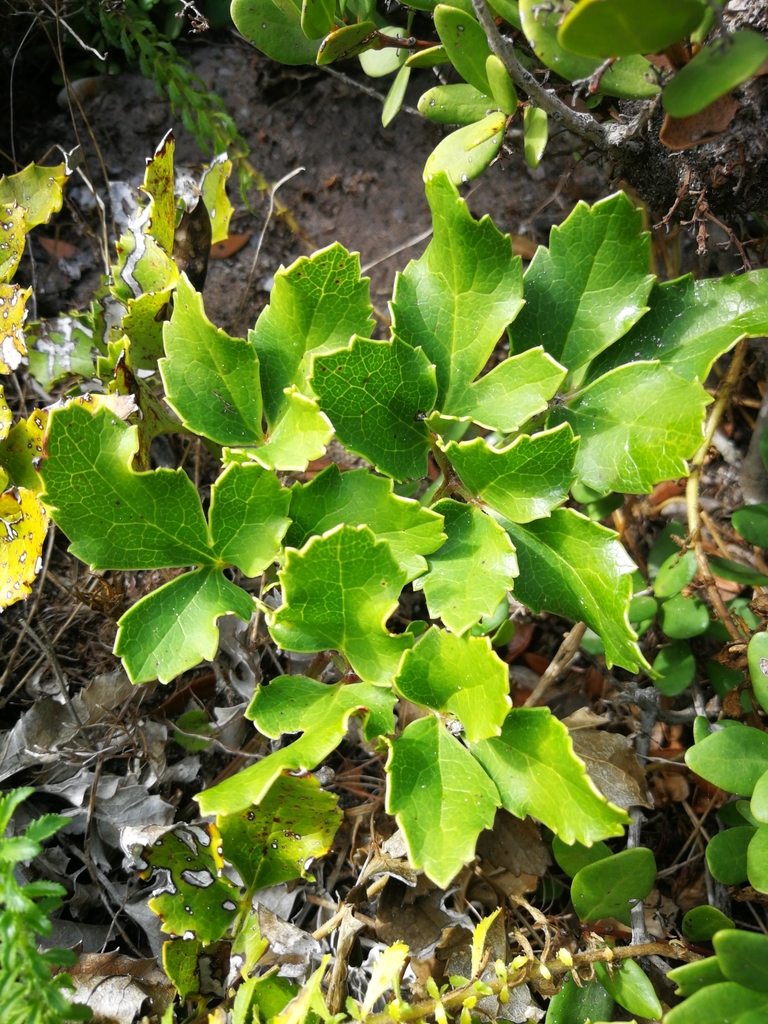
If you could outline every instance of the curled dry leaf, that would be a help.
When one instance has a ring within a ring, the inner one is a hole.
[[[210,260],[220,260],[228,258],[238,252],[245,246],[252,236],[252,231],[240,234],[231,234],[225,239],[212,245],[210,251]]]
[[[643,768],[634,750],[630,739],[615,733],[598,732],[595,727],[583,728],[583,715],[578,716],[574,730],[569,717],[563,720],[570,732],[575,754],[584,762],[593,781],[609,801],[625,810],[634,805],[653,807],[653,798],[648,786]],[[599,716],[592,716],[599,721]]]
[[[674,118],[667,113],[658,138],[667,149],[678,151],[696,147],[712,141],[725,131],[733,119],[739,106],[737,102],[730,93],[721,97],[698,113],[687,118]]]

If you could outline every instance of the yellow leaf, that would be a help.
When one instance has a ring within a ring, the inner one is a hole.
[[[43,507],[32,492],[24,488],[13,488],[0,495],[0,609],[26,598],[31,592],[30,584],[40,570],[42,548],[48,525],[48,517]]]
[[[401,942],[397,942],[383,951],[374,967],[363,1005],[362,1011],[364,1015],[370,1013],[375,1003],[382,994],[396,982],[409,951],[409,947]]]
[[[22,289],[18,285],[0,284],[0,373],[8,374],[14,371],[19,365],[27,350],[24,340],[23,325],[26,318],[25,304],[33,289]]]
[[[487,932],[500,912],[501,908],[497,908],[494,912],[480,921],[477,925],[474,932],[472,946],[471,977],[475,979],[479,971],[485,947]]]

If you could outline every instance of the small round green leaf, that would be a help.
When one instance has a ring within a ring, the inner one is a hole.
[[[529,167],[535,169],[539,164],[548,140],[548,120],[546,112],[530,105],[525,108],[524,115],[524,156]]]
[[[655,53],[686,36],[698,26],[704,15],[704,5],[698,0],[646,0],[641,5],[634,0],[582,0],[567,15],[558,31],[558,40],[561,46],[574,53],[596,58],[620,57],[625,55]]]
[[[735,927],[733,921],[716,908],[706,905],[702,905],[691,909],[685,915],[682,922],[682,930],[685,937],[692,942],[707,942],[711,940],[715,933],[722,929],[730,929]]]
[[[207,749],[210,745],[210,734],[214,731],[206,711],[200,709],[194,709],[180,715],[176,722],[177,728],[174,733],[174,740],[181,746],[190,751],[198,751]],[[188,734],[195,734],[194,737]]]
[[[753,824],[764,824],[768,823],[768,770],[758,780],[755,786],[750,804],[750,812],[754,819]]]
[[[683,68],[679,70],[664,91],[662,101],[667,112],[673,117],[682,118],[694,115],[753,76],[768,58],[768,40],[755,31],[743,30],[717,40],[704,48]]]
[[[509,75],[501,59],[494,54],[490,54],[486,60],[486,72],[493,97],[496,103],[507,116],[514,114],[518,105],[518,97]]]
[[[660,674],[660,678],[654,679],[654,685],[666,696],[675,696],[680,693],[693,681],[695,674],[695,661],[689,646],[685,640],[677,640],[661,649],[653,663],[653,669]]]
[[[307,38],[311,40],[320,40],[331,31],[335,23],[335,13],[336,7],[335,0],[303,0],[301,10],[301,28]]]
[[[677,985],[677,995],[690,996],[703,988],[720,983],[726,980],[720,968],[717,957],[711,957],[685,964],[670,971],[666,976]]]
[[[492,95],[486,71],[486,61],[491,52],[484,32],[474,17],[455,7],[440,4],[435,8],[434,15],[435,27],[450,61],[463,78],[484,94]]]
[[[654,618],[658,610],[658,602],[653,598],[649,596],[633,597],[629,605],[628,616],[630,623],[639,623]]]
[[[706,859],[710,872],[715,879],[727,885],[736,885],[746,881],[748,877],[747,860],[747,851],[752,839],[758,830],[750,826],[737,826],[715,835],[708,844],[706,850]]]
[[[717,556],[709,555],[709,561],[713,574],[722,578],[750,586],[768,586],[768,577],[754,568],[735,561]]]
[[[572,878],[584,867],[612,856],[610,848],[603,841],[598,841],[589,847],[577,842],[570,845],[566,844],[557,835],[553,838],[552,847],[552,852],[556,862],[561,869]]]
[[[656,876],[656,863],[652,851],[644,847],[636,847],[621,852],[610,858],[585,866],[574,877],[571,888],[571,897],[574,908],[581,921],[594,921],[607,917],[613,917],[629,926],[632,907],[647,896],[653,887]]]
[[[686,639],[701,635],[706,629],[710,622],[708,609],[697,597],[686,598],[682,594],[678,594],[661,605],[659,612],[659,621],[662,629],[667,636],[673,639]]]
[[[462,128],[446,137],[428,157],[423,174],[424,180],[428,181],[443,170],[454,185],[463,184],[479,176],[496,156],[502,144],[506,118],[502,112],[490,114],[477,123]]]
[[[732,524],[739,534],[749,543],[762,548],[768,547],[768,504],[756,504],[744,506],[732,514]]]
[[[713,943],[720,967],[727,979],[754,991],[768,992],[768,936],[730,928],[716,934],[713,939]]]
[[[685,760],[691,770],[723,790],[750,798],[758,781],[768,769],[768,733],[734,722],[729,727],[718,729],[687,750]],[[724,726],[725,722],[717,724]]]
[[[689,583],[694,579],[698,568],[695,552],[691,550],[682,553],[679,549],[666,559],[659,568],[654,585],[654,592],[657,598],[667,599],[676,595]]]
[[[768,825],[760,825],[749,844],[747,851],[747,877],[750,884],[757,892],[768,893]]]
[[[749,673],[755,695],[763,710],[768,710],[768,632],[761,631],[755,634],[750,641],[747,649]]]
[[[332,32],[323,39],[317,51],[316,64],[322,66],[354,57],[373,47],[377,38],[377,28],[374,22],[367,21],[348,25]]]
[[[618,965],[614,965],[610,971],[605,964],[595,963],[594,967],[597,978],[601,984],[617,1003],[633,1015],[659,1020],[664,1012],[650,980],[640,966],[631,959],[625,959]]]
[[[675,542],[674,537],[684,538],[686,531],[684,525],[673,520],[665,526],[654,542],[649,552],[647,565],[650,579],[654,581],[663,563],[674,554],[679,555],[682,550],[681,544]]]
[[[546,1024],[581,1024],[586,1021],[610,1020],[614,1007],[614,1000],[596,980],[576,984],[570,975],[566,975],[565,982],[562,988],[550,1001],[546,1018]]]
[[[492,98],[478,91],[474,86],[466,84],[456,84],[445,86],[437,86],[430,89],[421,96],[418,102],[418,108],[422,115],[435,122],[443,124],[470,125],[486,117],[496,104]]]
[[[408,49],[403,47],[396,47],[384,46],[380,49],[370,49],[360,54],[359,59],[364,72],[370,77],[383,77],[396,71],[405,63],[409,53]],[[404,38],[406,33],[404,28],[387,26],[380,30],[383,34],[397,38]]]
[[[290,65],[298,65],[314,62],[319,44],[308,39],[302,30],[299,11],[290,4],[284,10],[270,0],[232,0],[231,13],[235,25],[245,38],[271,59]]]

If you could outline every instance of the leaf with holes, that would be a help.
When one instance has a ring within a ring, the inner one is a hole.
[[[18,173],[0,178],[0,203],[9,205],[15,200],[18,206],[26,208],[26,226],[27,232],[34,227],[48,222],[53,214],[61,210],[63,199],[63,187],[71,173],[65,164],[45,167],[32,163]]]
[[[42,562],[42,548],[48,528],[48,517],[45,510],[33,492],[24,488],[13,488],[0,494],[0,610],[31,595],[31,585],[40,569]]]

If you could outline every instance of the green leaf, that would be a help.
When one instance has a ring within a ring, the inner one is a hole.
[[[491,91],[485,67],[490,51],[484,31],[474,17],[455,7],[439,4],[434,8],[434,24],[449,60],[464,79],[485,95],[490,96]]]
[[[139,188],[150,197],[149,216],[149,230],[153,238],[167,254],[172,255],[175,226],[176,205],[174,191],[174,158],[175,142],[172,132],[168,131],[152,156],[147,162],[143,183]]]
[[[641,1017],[660,1019],[663,1015],[663,1010],[652,984],[641,967],[631,959],[623,959],[619,965],[613,965],[610,971],[605,964],[595,962],[594,969],[599,981],[616,1002],[630,1013]]]
[[[407,575],[397,564],[386,541],[378,541],[369,527],[339,526],[321,537],[312,538],[301,551],[287,550],[284,568],[280,572],[284,604],[268,616],[270,633],[277,644],[287,650],[306,652],[334,649],[344,654],[357,674],[367,681],[385,683],[396,673],[402,653],[413,641],[409,635],[392,636],[386,629],[386,621],[394,611]]]
[[[301,27],[304,34],[310,40],[319,40],[330,32],[334,26],[336,9],[335,0],[303,0],[301,10]]]
[[[432,626],[411,650],[405,652],[394,685],[403,697],[420,707],[455,717],[461,724],[469,742],[473,742],[499,735],[505,718],[510,708],[508,668],[493,651],[489,640],[484,637],[460,637]]]
[[[583,982],[577,986],[572,977],[568,974],[561,990],[551,998],[547,1012],[546,1024],[582,1024],[586,1021],[597,1021],[610,1019],[613,1011],[615,1001],[596,980]]]
[[[698,568],[695,552],[691,550],[683,552],[678,546],[659,566],[654,583],[654,592],[659,599],[667,599],[676,595],[695,578]]]
[[[757,830],[749,844],[747,851],[747,877],[750,884],[757,892],[768,893],[768,825],[762,825]]]
[[[310,354],[314,351],[327,352],[347,345],[354,334],[368,335],[375,324],[370,318],[369,281],[360,277],[359,257],[335,243],[309,257],[302,257],[286,269],[282,268],[276,272],[269,305],[263,310],[249,338],[259,357],[265,415],[270,429],[274,427],[286,402],[285,389],[295,384],[303,391],[310,368]]]
[[[202,952],[203,946],[201,942],[195,939],[184,939],[176,938],[164,942],[162,949],[162,963],[163,969],[179,994],[180,998],[184,1000],[197,994],[200,988],[200,978],[198,964],[198,958]]]
[[[563,48],[558,41],[557,33],[563,12],[568,13],[574,5],[567,0],[561,1],[555,10],[544,8],[534,0],[521,0],[520,9],[523,30],[534,52],[544,64],[566,80],[587,79],[601,67],[601,61],[576,55]],[[599,91],[607,95],[630,99],[650,98],[660,92],[651,63],[639,55],[633,55],[615,63],[602,74],[599,81]]]
[[[356,56],[375,45],[377,38],[377,28],[375,23],[371,21],[365,21],[347,25],[333,31],[323,39],[317,52],[316,64],[322,66],[349,59]]]
[[[664,90],[662,100],[664,107],[673,118],[685,118],[698,113],[722,96],[728,93],[756,74],[768,57],[768,40],[758,33],[750,30],[742,30],[729,35],[724,35],[699,51],[690,62],[678,71]]]
[[[513,522],[526,523],[546,516],[566,499],[575,476],[573,468],[578,449],[578,439],[574,437],[570,426],[564,424],[557,428],[532,435],[520,435],[504,449],[491,448],[483,437],[460,443],[452,442],[443,449],[469,490]]]
[[[763,824],[768,823],[768,771],[760,777],[755,786],[750,803],[750,811],[753,819],[751,823],[756,824]]]
[[[746,797],[750,797],[758,780],[768,769],[768,735],[758,730],[739,724],[730,728],[720,729],[688,749],[685,756],[686,763],[691,770],[719,788]]]
[[[75,375],[86,377],[93,375],[93,352],[94,344],[92,324],[88,313],[74,313],[67,316],[24,325],[24,333],[27,341],[30,371],[37,381],[46,389],[60,380]]]
[[[227,580],[218,568],[208,567],[186,573],[142,598],[120,618],[114,653],[121,658],[131,681],[137,684],[156,679],[164,683],[171,682],[176,676],[204,660],[213,661],[218,647],[219,633],[216,623],[221,616],[233,613],[247,623],[254,609],[253,599],[246,592]]]
[[[267,442],[261,447],[248,450],[247,454],[267,468],[284,471],[303,472],[311,461],[322,456],[333,435],[332,425],[315,401],[300,393],[296,387],[285,388],[283,403],[278,418],[269,432]]]
[[[538,346],[506,359],[469,386],[462,397],[453,407],[452,416],[469,417],[478,424],[489,429],[510,433],[547,408],[548,404],[568,372]]]
[[[481,92],[472,85],[465,84],[438,85],[424,92],[418,102],[419,112],[431,121],[442,124],[470,125],[483,119],[488,115],[490,109],[496,105],[491,97]]]
[[[726,980],[719,966],[717,957],[711,957],[685,964],[670,971],[667,976],[677,985],[677,995],[689,996],[705,987],[717,984]]]
[[[574,53],[597,58],[620,57],[625,55],[655,53],[686,36],[698,26],[704,16],[705,10],[700,0],[677,0],[673,5],[663,0],[648,0],[640,7],[632,0],[581,0],[565,18],[558,32],[558,40],[561,46]]]
[[[623,192],[589,206],[580,201],[562,225],[551,228],[549,249],[540,246],[527,269],[524,280],[525,305],[511,332],[514,350],[518,352],[542,345],[551,356],[571,370],[579,368],[622,336],[647,310],[646,302],[653,280],[649,273],[649,234],[642,231],[642,215]]]
[[[687,598],[680,593],[669,600],[662,603],[659,610],[659,623],[662,629],[670,639],[681,640],[688,639],[703,634],[708,628],[710,621],[708,608],[701,600],[696,597]]]
[[[210,824],[177,826],[143,850],[142,857],[147,866],[139,873],[145,879],[158,870],[168,872],[166,882],[153,893],[148,905],[160,918],[162,931],[207,943],[221,939],[234,917],[239,899],[239,889],[222,872],[224,863],[220,853],[221,839],[215,826]]]
[[[696,669],[695,659],[688,644],[685,640],[675,640],[667,646],[661,648],[653,663],[653,671],[658,674],[658,678],[654,678],[654,684],[659,691],[666,696],[672,697],[682,692],[694,680]]]
[[[607,801],[593,784],[582,761],[576,756],[566,727],[545,708],[513,708],[506,717],[500,736],[469,745],[472,753],[497,785],[504,808],[522,819],[528,814],[539,819],[566,843],[577,841],[588,845],[603,837],[622,834],[624,826],[629,820],[624,812]]]
[[[624,363],[657,359],[683,379],[705,381],[715,360],[730,349],[742,337],[760,337],[768,332],[768,271],[760,270],[739,275],[696,281],[689,275],[674,281],[654,285],[648,298],[649,312],[618,342],[600,356],[589,369],[591,380]]]
[[[756,698],[763,709],[768,709],[768,633],[763,630],[754,634],[750,640],[747,651],[750,678]]]
[[[692,942],[708,942],[720,929],[735,928],[734,922],[718,909],[707,905],[703,905],[693,908],[686,913],[682,922],[682,930],[685,937]]]
[[[703,441],[704,409],[711,399],[699,384],[686,381],[659,363],[637,363],[615,369],[591,384],[565,405],[554,411],[553,422],[568,421],[581,439],[576,465],[580,480],[597,489],[619,491],[625,493],[649,493],[657,482],[687,475],[686,459],[691,457]],[[632,417],[627,416],[627,407],[633,408]]]
[[[14,201],[26,210],[26,230],[30,231],[33,227],[49,222],[52,215],[62,209],[63,197],[63,187],[70,173],[65,164],[47,167],[31,163],[20,172],[0,178],[0,204],[10,205]]]
[[[543,610],[578,621],[585,621],[604,641],[608,666],[615,663],[633,672],[645,663],[636,643],[635,635],[628,623],[627,612],[632,590],[631,574],[635,567],[614,533],[570,509],[554,510],[551,517],[524,525],[505,523],[516,549],[520,571],[515,588],[517,598],[537,614]]]
[[[231,17],[236,27],[245,38],[267,56],[283,64],[294,65],[314,63],[320,43],[308,39],[301,28],[299,10],[289,3],[279,7],[270,0],[233,0],[231,7]]]
[[[421,68],[438,66],[439,65],[449,63],[445,48],[441,45],[416,51],[407,58],[406,63],[411,67]],[[409,6],[416,6],[412,4]]]
[[[446,175],[436,175],[425,186],[432,213],[434,232],[432,240],[421,258],[409,264],[404,273],[398,275],[392,305],[394,335],[414,347],[421,347],[429,360],[436,365],[439,407],[444,414],[452,415],[474,379],[483,369],[501,334],[522,307],[522,275],[520,257],[513,257],[510,237],[501,234],[487,216],[476,222]]]
[[[534,169],[538,167],[544,152],[548,139],[548,118],[545,111],[530,104],[524,110],[524,154],[527,165]]]
[[[291,498],[290,492],[282,486],[275,475],[254,464],[232,464],[219,477],[211,489],[211,500],[209,518],[212,543],[220,560],[237,567],[248,577],[255,577],[274,561],[278,554],[282,539],[290,523],[287,513]]]
[[[177,727],[173,734],[174,741],[187,750],[193,752],[208,749],[211,744],[210,737],[215,730],[205,710],[198,708],[187,711],[180,715],[176,722]]]
[[[262,441],[262,408],[259,377],[259,361],[253,346],[244,340],[232,338],[212,324],[205,315],[202,296],[193,289],[183,274],[176,289],[172,318],[164,326],[164,342],[166,357],[158,362],[168,402],[187,427],[221,444],[230,446],[256,444]]]
[[[730,580],[749,586],[766,586],[768,582],[768,577],[754,568],[735,561],[717,556],[709,556],[710,567],[715,575],[723,579]]]
[[[248,890],[252,892],[300,877],[314,880],[309,870],[312,860],[327,854],[344,814],[337,807],[338,797],[322,790],[317,779],[309,774],[298,777],[283,773],[275,781],[259,805],[232,815],[218,817],[217,822],[228,860],[236,868]]]
[[[380,50],[367,50],[358,57],[363,70],[368,77],[382,77],[397,71],[406,61],[409,54],[408,49],[404,47],[400,48],[387,46],[383,46]],[[406,37],[407,33],[403,27],[386,26],[380,29],[381,33],[388,36],[401,39]]]
[[[499,57],[494,54],[490,54],[486,59],[486,73],[491,89],[491,93],[496,103],[506,116],[511,116],[516,112],[519,102],[517,93],[504,64]]]
[[[735,511],[732,516],[731,522],[736,531],[749,543],[762,548],[768,547],[768,504],[754,504],[745,506]]]
[[[581,921],[596,921],[606,917],[613,917],[629,926],[632,907],[647,896],[653,887],[656,876],[656,865],[653,853],[645,847],[636,847],[620,852],[612,857],[587,866],[581,869],[574,878],[571,887],[571,897],[574,908]]]
[[[721,970],[727,979],[757,992],[768,993],[768,936],[737,930],[732,925],[714,935],[713,944]]]
[[[598,841],[588,847],[575,841],[571,846],[565,843],[555,834],[552,844],[552,853],[559,867],[571,877],[575,876],[582,867],[612,856],[611,850],[604,842]]]
[[[507,533],[491,518],[475,506],[447,499],[437,503],[432,510],[444,517],[444,528],[447,534],[447,541],[428,559],[429,571],[421,582],[431,618],[441,618],[444,624],[455,633],[462,633],[485,616],[492,615],[508,591],[512,589],[518,569],[514,548]]]
[[[208,212],[212,227],[211,245],[228,239],[231,219],[234,212],[234,208],[227,195],[226,184],[232,172],[232,161],[227,158],[227,153],[223,152],[214,157],[203,174],[201,185],[202,199]]]
[[[706,847],[706,861],[712,877],[726,885],[736,885],[746,881],[748,877],[747,859],[749,846],[758,829],[752,826],[737,826],[714,835]]]
[[[500,112],[493,112],[475,123],[459,129],[444,138],[428,157],[423,174],[424,181],[428,183],[443,172],[454,185],[465,184],[479,176],[495,158],[502,146],[506,117]]]
[[[754,1010],[765,1012],[768,1001],[768,996],[751,990],[732,982],[724,982],[719,984],[710,985],[696,992],[682,1003],[670,1010],[665,1017],[665,1024],[701,1024],[705,1021],[709,1024],[729,1024],[741,1021],[742,1015]]]
[[[333,463],[307,484],[296,483],[291,490],[290,516],[292,521],[285,538],[286,547],[301,548],[313,536],[320,535],[342,524],[354,527],[367,525],[378,538],[388,541],[394,558],[411,580],[427,570],[427,562],[423,556],[436,551],[445,541],[441,507],[430,510],[422,507],[417,501],[393,494],[393,481],[375,475],[364,469],[342,472]]]
[[[261,733],[272,738],[280,738],[284,733],[303,732],[301,737],[219,784],[196,795],[202,815],[232,815],[251,809],[251,805],[260,803],[283,771],[310,771],[337,747],[345,735],[349,718],[357,712],[364,712],[363,734],[369,741],[381,734],[394,731],[393,706],[396,698],[391,690],[366,683],[329,685],[301,676],[281,676],[266,686],[258,687],[247,713]]]
[[[440,887],[445,888],[464,865],[474,858],[476,840],[481,831],[492,826],[499,800],[496,787],[467,750],[436,718],[430,715],[410,723],[399,737],[390,742],[390,753],[386,768],[388,775],[386,810],[395,816],[405,836],[411,865],[422,869]]]
[[[114,336],[118,333],[130,339],[131,349],[131,364],[138,369],[154,370],[163,353],[163,332],[169,307],[174,295],[175,287],[180,277],[174,263],[160,289],[125,299],[127,310],[119,325],[112,328],[111,335],[112,341],[120,341]],[[100,372],[104,374],[99,360]]]
[[[321,408],[329,417],[341,442],[348,448],[367,459],[380,471],[401,480],[426,476],[429,448],[429,432],[424,419],[434,405],[437,392],[434,369],[421,349],[411,347],[396,337],[391,341],[376,341],[355,337],[349,347],[314,357],[311,382]]]
[[[399,70],[393,83],[387,95],[382,111],[382,126],[387,127],[401,109],[410,77],[411,71],[410,67],[404,66]]]
[[[94,569],[143,569],[195,565],[215,565],[218,561],[210,545],[207,527],[197,491],[185,471],[162,469],[151,472],[135,472],[131,465],[138,446],[137,428],[129,426],[104,407],[94,413],[74,403],[51,413],[46,457],[40,469],[45,488],[44,499],[54,520],[71,540],[70,551]]]

